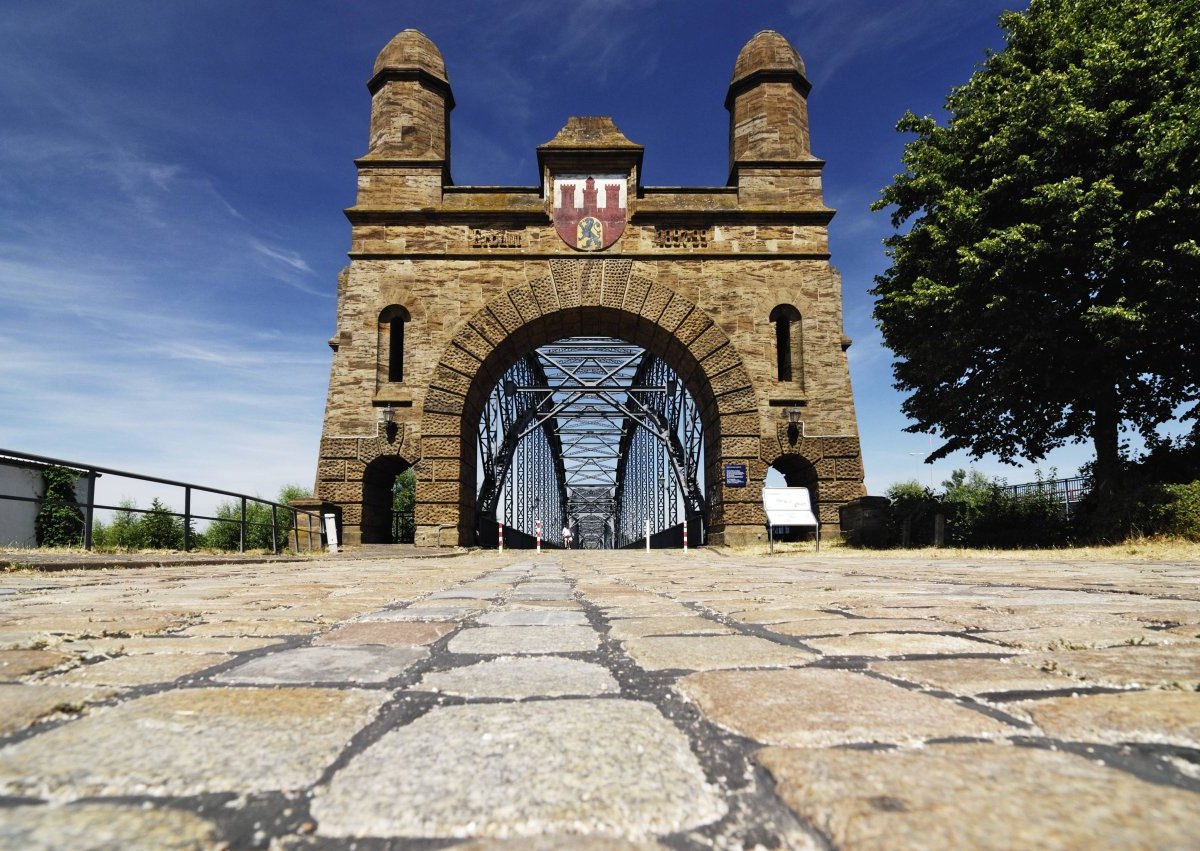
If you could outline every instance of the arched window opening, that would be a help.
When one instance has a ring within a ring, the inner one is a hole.
[[[412,319],[407,309],[398,305],[393,305],[384,309],[380,315],[380,350],[381,360],[386,366],[386,381],[391,382],[402,382],[404,378],[404,325]]]
[[[775,326],[777,373],[777,381],[803,383],[803,369],[801,315],[794,306],[785,304],[775,306],[768,318]]]

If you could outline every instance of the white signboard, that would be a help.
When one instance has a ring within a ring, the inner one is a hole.
[[[324,514],[324,522],[329,553],[337,553],[339,543],[337,534],[336,515],[332,514]]]
[[[769,527],[784,526],[811,526],[816,528],[819,548],[819,522],[812,509],[810,496],[807,488],[793,487],[764,487],[762,491],[764,509],[767,515]],[[773,550],[773,537],[771,537],[772,548]]]

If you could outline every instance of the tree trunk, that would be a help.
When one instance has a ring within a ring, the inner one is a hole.
[[[1120,450],[1119,427],[1119,418],[1115,401],[1109,404],[1098,404],[1093,425],[1093,439],[1096,455],[1093,472],[1094,478],[1094,492],[1103,501],[1120,489],[1123,465]]]

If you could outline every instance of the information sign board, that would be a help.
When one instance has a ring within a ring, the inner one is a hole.
[[[815,528],[818,550],[820,537],[819,522],[812,509],[811,499],[807,489],[799,487],[763,487],[763,506],[767,515],[770,541],[773,551],[773,528],[777,526],[810,526]]]
[[[747,465],[743,464],[726,464],[724,468],[725,476],[725,487],[746,487],[748,478],[747,473]]]

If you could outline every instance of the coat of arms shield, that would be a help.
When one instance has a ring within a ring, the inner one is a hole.
[[[627,176],[623,175],[557,175],[552,179],[553,217],[556,231],[567,244],[581,251],[597,251],[612,245],[624,231],[627,215]]]

